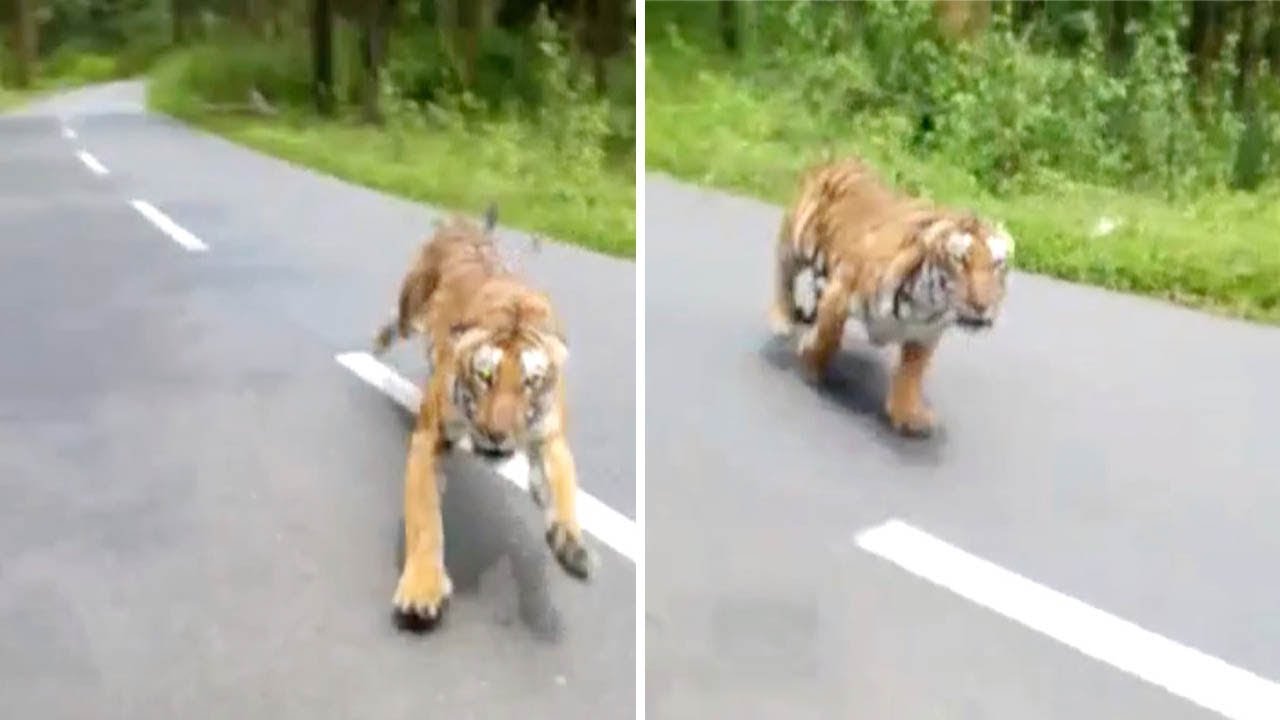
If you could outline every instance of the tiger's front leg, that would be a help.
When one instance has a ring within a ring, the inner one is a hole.
[[[441,392],[437,380],[433,378],[431,390],[423,400],[411,439],[405,474],[404,503],[405,558],[404,565],[393,599],[394,606],[403,617],[433,621],[442,615],[446,601],[452,593],[452,584],[444,565],[444,543],[440,493],[437,476],[439,456],[444,449],[440,429],[439,401]]]
[[[923,396],[923,378],[936,347],[936,342],[926,344],[907,342],[902,345],[899,363],[892,377],[886,404],[886,411],[892,427],[900,433],[917,436],[926,435],[934,429],[936,422],[935,414],[925,404]]]
[[[591,555],[584,544],[582,532],[576,515],[577,485],[575,463],[567,442],[561,432],[546,438],[531,455],[530,489],[536,502],[544,508],[547,523],[546,540],[558,562],[569,575],[583,579],[589,577],[592,561]]]

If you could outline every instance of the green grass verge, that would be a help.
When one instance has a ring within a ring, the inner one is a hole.
[[[971,177],[948,166],[943,160],[918,156],[902,148],[913,127],[891,114],[858,117],[856,126],[834,127],[812,114],[780,88],[765,89],[711,59],[693,64],[689,58],[651,49],[646,60],[646,165],[692,182],[739,191],[780,204],[790,200],[801,168],[829,153],[861,153],[897,183],[945,202],[963,204],[1004,220],[1019,242],[1015,263],[1021,270],[1157,297],[1227,315],[1280,325],[1280,189],[1273,185],[1253,194],[1223,191],[1180,202],[1061,180],[1043,184],[1048,190],[998,197],[982,191]],[[1105,237],[1094,238],[1092,231],[1102,216],[1120,220],[1119,228]]]
[[[37,91],[20,90],[3,87],[0,87],[0,111],[3,111],[14,108],[29,101],[32,97],[36,95]]]
[[[207,112],[205,104],[193,98],[182,83],[181,57],[165,59],[153,74],[147,95],[150,107],[260,151],[360,184],[401,196],[476,215],[491,201],[497,201],[502,223],[618,257],[635,258],[635,200],[634,161],[592,170],[566,166],[555,149],[528,125],[514,119],[391,132],[347,119],[326,120],[304,112],[286,112],[275,118],[253,118]]]
[[[141,58],[135,53],[122,52],[123,60],[111,55],[70,49],[56,51],[53,56],[43,61],[31,87],[22,89],[0,86],[0,111],[11,109],[35,100],[42,96],[91,84],[123,79],[133,72],[141,72],[153,56]]]

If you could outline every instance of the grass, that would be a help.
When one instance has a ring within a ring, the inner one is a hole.
[[[646,165],[693,182],[740,191],[778,204],[790,201],[800,169],[828,154],[859,153],[897,183],[945,202],[966,205],[1004,220],[1018,241],[1016,264],[1023,270],[1155,297],[1223,314],[1280,325],[1280,191],[1274,183],[1256,193],[1216,192],[1176,204],[1154,196],[1056,179],[1040,183],[1044,190],[1001,196],[985,193],[971,176],[936,158],[923,157],[902,148],[913,127],[892,113],[859,116],[856,126],[834,127],[787,95],[785,88],[764,87],[709,56],[695,58],[651,44],[646,61]],[[1121,221],[1118,230],[1096,239],[1091,232],[1103,216]]]
[[[153,56],[142,57],[136,51],[123,61],[112,55],[73,49],[60,49],[42,62],[31,87],[22,89],[0,85],[0,111],[13,108],[31,101],[43,95],[91,84],[121,79],[133,72],[140,71]],[[1,66],[5,58],[0,58]]]
[[[635,200],[634,161],[629,159],[589,170],[561,160],[562,155],[528,123],[512,117],[481,122],[432,124],[425,127],[399,130],[363,125],[353,118],[323,119],[304,110],[286,111],[272,119],[213,113],[183,85],[185,58],[180,55],[164,60],[153,74],[147,100],[153,108],[260,151],[360,184],[404,197],[476,215],[491,201],[498,202],[501,222],[617,257],[635,258]]]
[[[0,86],[0,111],[11,109],[27,102],[39,91],[25,90],[21,90]]]

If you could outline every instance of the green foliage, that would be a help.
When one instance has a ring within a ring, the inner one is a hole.
[[[1190,73],[1183,49],[1180,5],[1152,3],[1130,26],[1123,57],[1110,52],[1092,4],[1059,3],[1058,15],[1031,27],[1014,28],[998,7],[986,32],[970,41],[945,41],[935,30],[928,3],[760,3],[743,36],[754,39],[737,55],[720,47],[714,3],[649,3],[646,72],[646,163],[691,180],[746,191],[780,203],[789,200],[801,168],[825,156],[857,152],[876,164],[895,184],[949,203],[973,207],[1005,220],[1019,240],[1018,265],[1024,269],[1164,298],[1252,318],[1280,322],[1280,183],[1276,183],[1280,88],[1272,79],[1258,80],[1249,106],[1234,102],[1233,39],[1200,81]],[[1094,233],[1104,216],[1119,224],[1110,234]],[[1042,24],[1070,19],[1068,30],[1051,30]]]
[[[305,38],[297,37],[273,41],[257,40],[237,35],[195,45],[166,59],[156,70],[154,88],[162,107],[187,113],[199,112],[216,105],[245,105],[254,87],[272,103],[286,106],[301,107],[310,103],[310,60]]]
[[[492,200],[499,202],[505,221],[613,255],[633,258],[635,250],[634,145],[616,152],[610,149],[612,98],[598,97],[561,32],[544,19],[527,39],[505,34],[494,46],[519,39],[523,76],[507,85],[480,77],[473,90],[464,90],[448,65],[430,60],[442,56],[431,28],[406,26],[392,38],[387,66],[379,75],[380,125],[361,124],[358,102],[361,73],[357,52],[337,54],[338,97],[348,100],[336,120],[321,120],[310,113],[308,49],[303,38],[271,42],[225,37],[175,53],[155,69],[149,91],[152,106],[252,146],[359,183],[468,212],[477,212]],[[246,118],[243,114],[213,112],[218,105],[242,105],[253,86],[284,111],[279,119]]]
[[[564,32],[540,9],[527,33],[493,27],[482,35],[473,85],[463,88],[459,67],[433,26],[408,24],[398,29],[392,40],[387,65],[388,81],[400,96],[433,113],[455,110],[467,117],[500,117],[518,113],[538,122],[547,132],[558,134],[565,149],[586,152],[585,162],[595,164],[592,147],[617,158],[634,157],[635,131],[634,57],[615,57],[608,62],[609,95],[598,97],[582,58],[573,50]],[[357,67],[342,74],[357,77]]]
[[[603,100],[597,99],[588,74],[569,55],[566,40],[547,15],[544,8],[540,7],[533,34],[539,53],[535,67],[538,80],[539,104],[537,118],[543,131],[567,166],[589,173],[597,172],[604,164],[604,141],[610,130],[608,108]]]
[[[42,70],[45,75],[76,84],[84,84],[111,80],[119,77],[119,68],[115,57],[89,52],[83,52],[63,47],[47,59]]]
[[[1038,26],[1016,31],[1005,11],[995,10],[990,27],[975,41],[955,43],[939,37],[929,3],[876,0],[854,4],[801,2],[759,4],[753,34],[762,40],[742,57],[729,57],[715,47],[715,9],[712,3],[656,3],[648,8],[649,37],[655,53],[719,67],[739,75],[741,83],[783,96],[801,113],[817,115],[820,127],[832,129],[828,141],[868,123],[901,126],[902,136],[881,141],[963,167],[984,189],[999,193],[1038,188],[1064,177],[1143,190],[1158,189],[1169,197],[1241,183],[1243,173],[1256,181],[1280,170],[1273,158],[1263,167],[1254,161],[1259,154],[1271,157],[1267,118],[1280,110],[1274,98],[1259,102],[1249,147],[1243,146],[1248,118],[1233,102],[1235,38],[1230,36],[1206,83],[1196,86],[1183,46],[1188,11],[1179,3],[1154,3],[1125,29],[1129,54],[1119,62],[1107,55],[1094,12],[1063,12],[1062,42]]]

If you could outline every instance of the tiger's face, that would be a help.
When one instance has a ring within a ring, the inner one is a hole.
[[[477,332],[456,345],[451,399],[463,432],[468,436],[475,452],[493,458],[506,458],[544,434],[555,397],[555,386],[560,366],[564,358],[563,347],[558,340],[547,338],[542,342],[526,339],[509,339],[504,342],[495,342]]]
[[[956,324],[972,332],[992,328],[1001,310],[1007,287],[1007,274],[1014,247],[1014,241],[1003,226],[992,226],[971,217],[960,223],[943,238],[943,243],[946,267],[945,282],[952,301]]]

